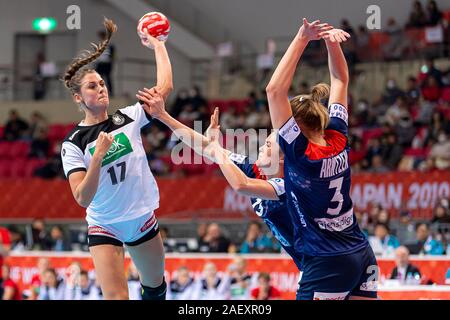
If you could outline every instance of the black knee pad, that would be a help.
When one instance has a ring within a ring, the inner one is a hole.
[[[142,300],[166,300],[166,293],[167,287],[164,277],[161,285],[155,288],[145,286],[141,284],[142,288]]]

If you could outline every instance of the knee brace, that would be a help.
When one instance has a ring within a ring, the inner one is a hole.
[[[166,300],[166,291],[167,287],[164,277],[161,285],[155,288],[145,286],[141,284],[142,288],[142,300]]]

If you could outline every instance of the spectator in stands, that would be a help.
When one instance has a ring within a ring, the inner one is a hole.
[[[174,118],[178,118],[178,116],[181,112],[186,104],[189,104],[189,93],[187,89],[185,88],[181,88],[178,92],[176,96],[173,104],[171,108],[171,113]]]
[[[64,277],[65,287],[65,292],[64,296],[66,300],[80,300],[80,275],[82,268],[80,262],[74,261],[66,268]]]
[[[356,45],[357,55],[358,61],[365,61],[369,58],[368,53],[370,52],[369,48],[370,40],[370,36],[367,30],[364,25],[359,25],[358,28],[355,41],[356,41]],[[304,93],[308,94],[309,90]]]
[[[281,292],[275,287],[270,284],[271,278],[270,280],[270,275],[269,273],[261,272],[258,277],[258,286],[252,289],[251,291],[251,295],[253,299],[258,300],[275,300],[280,299],[281,295]]]
[[[71,247],[70,243],[65,235],[61,226],[57,225],[56,225],[51,228],[50,234],[49,245],[49,249],[52,251],[70,251]]]
[[[383,47],[383,53],[386,60],[400,59],[405,48],[405,42],[402,27],[398,26],[396,21],[392,16],[387,20],[386,32],[389,36],[389,41]]]
[[[414,1],[413,8],[410,14],[409,19],[406,26],[408,28],[420,28],[426,25],[427,21],[427,18],[420,1]]]
[[[390,170],[396,170],[399,163],[403,155],[403,146],[398,143],[396,135],[393,133],[389,133],[385,139],[384,143],[382,145],[382,149],[381,154],[383,162]]]
[[[242,244],[240,249],[240,253],[255,253],[272,252],[272,243],[269,237],[262,232],[262,227],[260,223],[256,221],[251,221],[247,229],[246,237]]]
[[[444,252],[443,244],[439,241],[435,240],[430,233],[429,227],[427,223],[418,223],[416,226],[416,242],[407,246],[412,254],[421,254],[438,255],[442,255]]]
[[[53,154],[43,166],[36,168],[32,175],[45,179],[51,179],[59,177],[65,179],[60,153],[61,147],[61,142],[59,142],[54,145],[53,149]]]
[[[33,80],[33,97],[36,101],[44,99],[46,94],[47,88],[47,81],[46,77],[43,73],[43,67],[46,61],[44,53],[40,52],[36,55],[34,67],[34,72],[32,80]]]
[[[368,141],[366,148],[367,146],[367,152],[364,161],[363,165],[365,169],[370,168],[372,165],[372,161],[373,157],[377,155],[381,155],[382,150],[381,145],[380,139],[378,138],[373,138]]]
[[[46,226],[44,220],[39,218],[37,218],[33,220],[31,227],[31,242],[28,244],[31,250],[48,250],[49,248],[49,237],[46,230]]]
[[[10,234],[11,244],[11,251],[14,252],[20,252],[26,250],[24,236],[20,231],[17,226],[13,225],[12,225],[8,227],[8,229]]]
[[[407,101],[407,97],[404,95],[399,95],[395,101],[386,112],[385,121],[389,126],[395,126],[402,117],[406,117],[409,116],[409,113]]]
[[[388,106],[392,106],[397,100],[399,97],[404,95],[404,93],[398,86],[395,80],[391,78],[387,80],[385,90],[383,94],[383,103],[387,104]]]
[[[416,105],[419,101],[421,94],[417,83],[417,79],[415,77],[411,76],[408,79],[406,89],[406,96],[408,105]]]
[[[1,273],[2,281],[0,284],[0,292],[2,292],[1,300],[21,300],[21,294],[18,286],[17,283],[12,280],[10,274],[10,267],[6,264],[1,267],[2,272]]]
[[[247,272],[247,263],[245,259],[238,255],[228,267],[227,270],[229,278],[229,287],[227,290],[227,295],[230,300],[246,300],[250,299],[250,289],[255,286],[254,282],[254,278],[251,274]]]
[[[83,270],[80,271],[79,288],[79,293],[76,298],[76,300],[101,300],[102,298],[101,293],[100,295],[99,289],[95,284],[95,282],[89,278],[89,275],[87,271]]]
[[[184,266],[181,266],[177,269],[175,277],[170,281],[167,292],[167,300],[191,300],[193,291],[194,283],[194,278],[190,276],[188,267]]]
[[[224,253],[228,252],[228,248],[230,244],[230,242],[227,238],[223,236],[220,226],[216,223],[212,223],[208,225],[206,233],[202,240],[199,244],[199,250],[203,252],[220,252]]]
[[[450,216],[449,209],[444,206],[440,204],[435,207],[433,217],[431,221],[432,224],[439,223],[446,223],[444,224],[450,223]]]
[[[405,148],[410,146],[412,141],[414,138],[416,131],[411,115],[407,112],[402,112],[400,117],[397,122],[394,126],[394,131],[397,138],[398,144],[399,144]]]
[[[350,34],[351,37],[347,39],[347,41],[341,44],[343,52],[347,62],[350,69],[351,71],[353,66],[356,62],[357,55],[356,54],[356,35],[353,28],[352,27],[347,19],[342,19],[341,22],[341,29]]]
[[[424,143],[424,145],[426,145],[430,139],[437,141],[438,141],[440,132],[444,131],[449,132],[449,123],[442,113],[436,110],[433,113],[431,123],[429,127],[427,129],[427,134]]]
[[[439,100],[441,96],[441,89],[439,84],[435,76],[431,75],[428,75],[421,89],[421,93],[425,101],[428,101],[433,103],[437,103]]]
[[[38,111],[34,111],[31,115],[30,121],[29,124],[29,132],[28,134],[30,139],[37,139],[40,135],[41,130],[49,131],[48,130],[48,123],[47,121],[42,114]]]
[[[200,116],[200,115],[199,111],[195,110],[193,105],[194,104],[191,103],[184,105],[182,110],[178,116],[178,120],[184,124],[189,127],[194,127],[194,121],[196,121]]]
[[[48,155],[50,144],[50,142],[48,138],[47,130],[45,129],[39,129],[39,131],[37,134],[32,140],[28,157],[31,158],[35,158],[46,159]]]
[[[392,270],[390,279],[398,279],[401,283],[410,284],[419,284],[421,276],[420,270],[409,262],[409,250],[405,246],[401,246],[396,249],[395,253],[396,267]]]
[[[369,242],[373,250],[376,255],[386,256],[390,256],[394,254],[395,249],[400,246],[400,242],[395,236],[390,234],[390,229],[388,224],[380,223],[376,223],[374,235],[369,237]]]
[[[2,287],[2,282],[3,280],[1,272],[3,264],[3,262],[6,256],[8,256],[11,249],[11,240],[10,235],[8,229],[5,228],[0,226],[0,288]],[[0,297],[3,294],[0,289]]]
[[[41,286],[40,285],[39,291],[38,300],[65,300],[65,285],[63,280],[58,278],[57,274],[55,269],[49,267],[44,273]]]
[[[192,290],[192,294],[191,298],[194,300],[225,300],[225,291],[228,284],[218,275],[216,265],[212,262],[205,263],[201,277],[198,278],[193,285]]]
[[[35,300],[37,299],[39,294],[39,290],[43,282],[44,276],[45,278],[45,273],[50,267],[50,263],[49,259],[45,257],[42,257],[38,259],[37,264],[38,273],[34,274],[31,280],[30,287],[30,289],[28,299],[31,300]]]
[[[437,143],[432,146],[429,156],[434,162],[435,167],[440,170],[446,170],[450,168],[450,140],[448,136],[444,130],[441,130],[438,134],[438,139]]]
[[[4,130],[4,139],[8,141],[15,141],[20,139],[25,138],[29,126],[27,122],[21,118],[16,110],[11,110],[9,113],[9,117]]]
[[[198,111],[199,110],[201,106],[207,106],[207,101],[206,99],[202,94],[201,90],[199,86],[193,86],[189,91],[189,99],[190,103],[192,106],[194,111]]]
[[[383,159],[381,155],[375,154],[372,159],[372,164],[367,171],[373,173],[385,173],[389,171],[387,167],[383,164]]]
[[[426,25],[430,26],[434,26],[439,25],[441,21],[443,16],[441,11],[439,10],[437,6],[436,1],[433,0],[429,0],[427,4],[427,20]]]
[[[104,80],[108,89],[109,96],[113,97],[113,88],[112,75],[111,75],[114,63],[115,57],[115,46],[112,44],[110,42],[104,51],[97,59],[95,69],[98,73]],[[101,30],[97,33],[101,42],[105,41],[108,37],[106,31]]]
[[[418,83],[421,88],[425,83],[428,77],[429,76],[433,76],[436,80],[439,86],[442,86],[442,72],[434,66],[434,59],[430,57],[428,57],[425,61],[424,65],[421,68],[418,77]]]

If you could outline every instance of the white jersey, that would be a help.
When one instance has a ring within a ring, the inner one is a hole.
[[[71,173],[79,171],[87,171],[95,149],[97,137],[101,131],[112,134],[114,138],[113,143],[102,162],[97,191],[87,210],[87,222],[91,224],[107,224],[130,220],[136,218],[153,211],[159,207],[159,191],[153,175],[150,170],[141,139],[141,128],[150,123],[151,117],[145,113],[139,102],[134,105],[120,109],[106,120],[95,125],[89,126],[78,125],[68,135],[62,144],[61,153],[64,171],[67,179]]]

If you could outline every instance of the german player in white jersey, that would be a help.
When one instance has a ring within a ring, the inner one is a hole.
[[[69,182],[74,198],[80,206],[87,208],[88,238],[89,249],[92,256],[96,273],[105,299],[128,299],[127,281],[124,270],[124,244],[139,272],[142,289],[142,299],[147,300],[165,300],[166,286],[164,278],[164,251],[154,211],[159,207],[159,190],[148,165],[140,134],[142,128],[151,124],[152,119],[144,110],[140,102],[118,110],[113,115],[108,115],[109,99],[105,82],[96,71],[83,67],[98,58],[108,45],[112,34],[118,29],[111,20],[104,19],[108,37],[98,45],[94,45],[94,52],[87,51],[82,56],[75,58],[67,68],[64,77],[65,86],[70,90],[74,101],[84,113],[85,117],[68,135],[62,145],[61,155],[65,174]],[[172,89],[172,70],[165,44],[147,33],[147,37],[142,40],[142,44],[155,50],[157,70],[157,87],[165,100]]]

